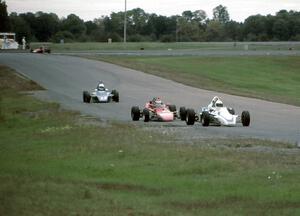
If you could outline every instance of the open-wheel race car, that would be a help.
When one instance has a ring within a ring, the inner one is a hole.
[[[161,98],[153,98],[152,100],[146,103],[142,111],[138,106],[133,106],[131,109],[131,116],[133,121],[139,121],[140,118],[144,118],[144,122],[155,121],[160,121],[167,122],[175,120],[177,117],[176,105],[167,104],[163,103],[160,99]]]
[[[33,53],[46,53],[50,54],[51,53],[51,49],[50,48],[45,46],[41,46],[41,47],[35,49],[31,49],[30,52]]]
[[[90,92],[88,91],[83,91],[83,102],[86,103],[108,103],[112,101],[119,102],[119,94],[117,90],[114,90],[110,91],[106,88],[105,87],[103,82],[101,81],[98,82],[97,88]]]
[[[181,107],[180,110],[180,114],[181,120],[186,120],[186,124],[189,125],[194,125],[195,121],[199,121],[202,125],[206,127],[210,125],[219,126],[234,126],[240,123],[242,123],[242,125],[246,127],[250,125],[250,115],[249,111],[243,111],[241,115],[237,115],[235,114],[235,110],[233,108],[225,107],[224,108],[223,103],[216,95],[211,102],[207,107],[202,108],[200,113],[198,114],[197,115],[193,109],[185,109],[185,107]]]

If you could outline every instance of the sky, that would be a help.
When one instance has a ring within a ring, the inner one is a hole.
[[[227,7],[231,19],[242,23],[249,16],[258,14],[265,15],[270,14],[275,15],[275,13],[282,9],[300,11],[300,0],[127,0],[127,10],[139,7],[148,13],[155,13],[159,15],[171,16],[172,15],[180,15],[183,11],[188,10],[194,11],[200,9],[206,11],[208,18],[212,18],[212,9],[221,4]],[[42,11],[49,13],[51,12],[56,14],[61,18],[73,13],[77,15],[82,19],[86,21],[93,20],[102,16],[109,15],[114,12],[124,11],[125,5],[125,0],[5,0],[8,7],[8,13],[14,12],[21,13]]]

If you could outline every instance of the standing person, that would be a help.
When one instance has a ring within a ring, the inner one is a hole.
[[[4,40],[2,45],[2,49],[7,49],[8,45],[7,44],[8,42],[7,37],[8,36],[4,35]]]
[[[25,50],[26,48],[26,41],[24,36],[23,35],[22,42],[22,49]]]

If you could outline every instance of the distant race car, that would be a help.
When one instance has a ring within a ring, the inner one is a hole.
[[[205,127],[210,125],[219,126],[234,126],[238,124],[238,123],[242,123],[242,125],[246,127],[250,125],[250,115],[249,111],[243,111],[241,115],[236,115],[234,110],[233,108],[225,107],[223,106],[223,102],[216,96],[207,107],[203,107],[200,112],[198,116],[193,109],[185,109],[185,107],[181,107],[180,110],[180,115],[182,120],[185,119],[187,125],[194,125],[195,121],[199,121]]]
[[[51,49],[47,47],[43,46],[41,47],[40,47],[36,49],[31,49],[30,52],[33,53],[46,53],[50,54],[51,53]]]
[[[160,121],[167,122],[175,120],[177,117],[176,105],[165,104],[159,99],[161,98],[153,98],[152,100],[146,103],[142,111],[138,106],[133,106],[131,110],[131,116],[133,121],[139,121],[140,117],[144,119],[144,122],[155,121]]]
[[[119,102],[119,94],[117,90],[114,90],[110,91],[106,88],[104,87],[104,83],[101,81],[98,82],[97,88],[90,92],[88,91],[83,91],[83,102],[86,103],[108,103],[112,101]]]

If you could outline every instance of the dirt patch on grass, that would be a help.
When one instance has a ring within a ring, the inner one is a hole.
[[[0,66],[0,91],[2,91],[10,89],[16,91],[22,91],[41,90],[45,90],[35,82],[31,80],[30,80],[13,70],[5,66],[1,65]]]
[[[155,196],[159,196],[170,192],[170,189],[161,189],[149,187],[147,187],[143,185],[138,185],[126,183],[106,182],[101,183],[97,182],[92,182],[72,180],[68,180],[60,178],[51,178],[51,181],[56,183],[59,184],[72,184],[77,186],[84,185],[88,187],[89,188],[95,188],[95,187],[100,190],[115,191],[120,191],[133,192],[144,193],[148,195]]]
[[[126,184],[108,183],[105,183],[101,184],[97,184],[97,188],[99,189],[108,190],[125,191],[139,192],[145,193],[151,195],[157,196],[161,195],[164,191],[160,190],[162,189],[149,188],[139,185]]]
[[[258,209],[264,210],[271,209],[278,209],[278,210],[282,209],[295,208],[295,209],[300,208],[300,202],[285,201],[281,202],[280,201],[268,202],[260,202],[253,199],[233,196],[234,197],[228,197],[222,200],[209,201],[189,202],[172,202],[168,204],[170,206],[179,209],[183,209],[189,211],[195,209],[205,209],[226,208],[233,208],[236,206],[243,206]]]

